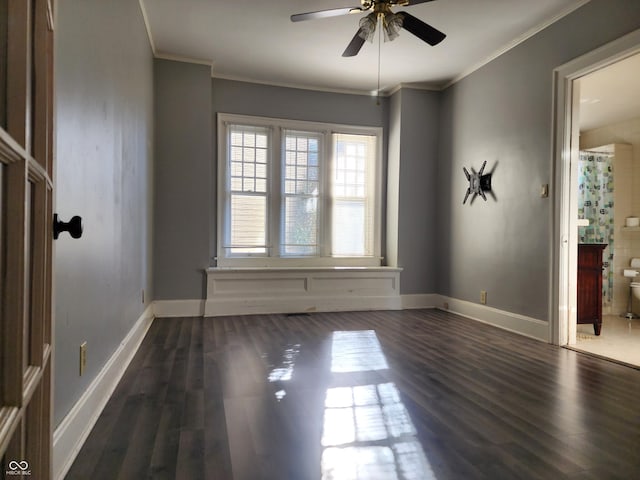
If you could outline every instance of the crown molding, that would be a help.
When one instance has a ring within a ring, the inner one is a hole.
[[[273,82],[260,80],[247,77],[229,75],[219,74],[212,72],[212,78],[257,84],[278,87],[315,91],[322,92],[344,94],[358,95],[376,97],[375,92],[352,89],[343,89],[326,87],[314,85],[305,85],[283,82]],[[381,91],[381,96],[388,96],[388,95]]]
[[[144,3],[144,0],[139,0],[139,4],[143,19],[145,27],[149,41],[152,52],[155,58],[156,50],[152,34],[150,27],[146,10]]]
[[[177,55],[159,52],[155,54],[155,58],[160,59],[181,62],[209,66],[212,70],[214,64],[211,60],[196,58],[188,57]]]

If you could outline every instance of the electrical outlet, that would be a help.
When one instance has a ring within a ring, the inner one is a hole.
[[[79,375],[81,376],[83,375],[86,368],[87,360],[87,343],[85,340],[80,346],[79,367]]]
[[[146,303],[145,302],[145,291],[146,290],[142,289],[141,298],[142,304]]]
[[[487,291],[481,290],[480,295],[480,303],[484,305],[486,305],[487,301]]]
[[[449,308],[449,306],[448,302],[444,302],[443,304],[443,308],[446,310],[450,309]]]

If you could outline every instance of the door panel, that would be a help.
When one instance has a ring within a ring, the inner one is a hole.
[[[8,9],[8,0],[0,0],[0,128],[7,130],[6,129],[6,114],[7,92],[6,88],[7,72],[7,51]]]
[[[0,425],[0,476],[25,475],[27,471],[32,478],[47,479],[51,478],[51,351],[52,311],[51,307],[53,184],[53,100],[52,71],[53,33],[52,4],[50,0],[0,0],[0,296],[2,303],[0,314]]]
[[[31,83],[32,60],[31,56],[32,22],[31,17],[33,9],[33,0],[20,1],[8,0],[7,57],[7,131],[29,154],[32,109],[31,100]]]

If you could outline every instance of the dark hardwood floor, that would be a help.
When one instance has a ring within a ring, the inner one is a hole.
[[[156,319],[135,357],[70,470],[66,479],[139,479],[292,480],[545,479],[640,479],[640,371],[526,338],[438,310],[417,310],[394,312],[317,313],[297,316],[275,315],[210,318]]]

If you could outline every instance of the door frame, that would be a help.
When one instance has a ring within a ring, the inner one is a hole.
[[[550,327],[549,337],[554,345],[570,345],[576,343],[577,293],[577,247],[578,243],[577,208],[577,163],[579,152],[579,128],[577,120],[579,116],[579,78],[640,52],[640,28],[593,51],[579,57],[555,69],[553,73],[553,109],[554,113],[552,165],[553,181],[557,186],[554,204],[552,234],[552,267]]]

